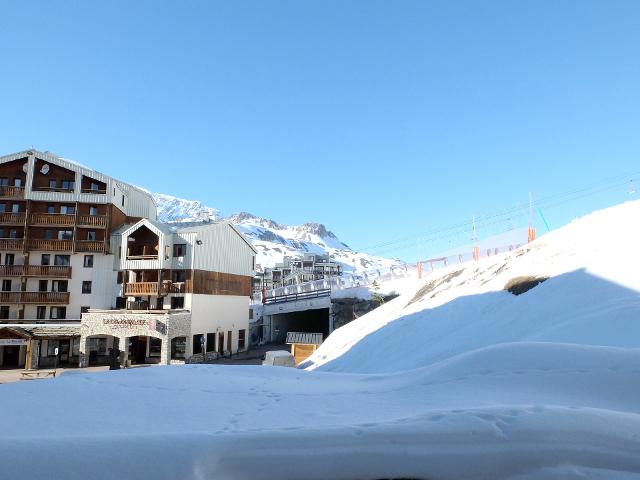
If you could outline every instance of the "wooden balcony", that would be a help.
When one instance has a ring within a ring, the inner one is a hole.
[[[69,304],[69,292],[0,292],[0,303],[9,304]]]
[[[105,249],[105,245],[104,241],[82,240],[76,242],[76,252],[85,252],[104,253]]]
[[[29,241],[28,246],[30,250],[55,251],[62,251],[69,252],[73,251],[73,240],[63,240],[33,239]]]
[[[24,225],[25,221],[25,213],[2,212],[0,215],[0,225]]]
[[[71,266],[57,266],[35,265],[0,265],[0,277],[15,277],[19,276],[36,277],[61,278],[71,278],[72,268]]]
[[[163,296],[172,293],[186,293],[185,282],[175,283],[168,281],[164,281],[159,286],[158,282],[139,282],[127,283],[125,287],[125,295],[128,296],[151,295],[156,295]]]
[[[129,296],[146,295],[158,295],[159,288],[158,282],[135,282],[133,283],[127,283],[125,287],[125,295]]]
[[[4,238],[0,238],[0,250],[5,251],[22,251],[24,246],[24,239]]]
[[[68,226],[72,227],[75,223],[75,214],[60,214],[38,213],[31,213],[29,219],[29,224],[36,226]]]
[[[0,186],[0,198],[7,199],[23,199],[25,191],[24,187],[8,186]]]
[[[79,227],[98,228],[106,228],[107,224],[107,217],[104,215],[79,215],[77,220],[77,224]]]

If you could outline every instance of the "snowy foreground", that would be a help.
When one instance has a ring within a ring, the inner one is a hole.
[[[410,286],[402,296],[334,332],[302,370],[271,367],[203,366],[156,367],[95,374],[76,373],[56,379],[0,386],[0,407],[3,429],[0,438],[0,478],[67,479],[153,478],[158,479],[370,479],[394,478],[455,479],[640,479],[640,250],[638,246],[640,201],[592,214],[509,255],[490,258],[478,264],[439,271]],[[547,281],[518,296],[503,291],[506,282],[523,275],[551,277]]]

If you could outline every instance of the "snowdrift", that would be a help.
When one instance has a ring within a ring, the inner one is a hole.
[[[335,331],[305,365],[309,368],[328,371],[382,373],[421,367],[463,352],[503,342],[530,341],[556,342],[640,348],[640,222],[640,202],[635,201],[591,214],[506,255],[489,258],[479,263],[454,266],[430,274],[395,300]],[[516,278],[549,278],[517,297],[505,290],[505,286]]]

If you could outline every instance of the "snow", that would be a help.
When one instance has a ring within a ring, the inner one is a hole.
[[[640,260],[637,245],[640,201],[591,214],[510,254],[492,257],[474,265],[451,266],[401,286],[403,295],[335,331],[318,350],[304,370],[278,367],[205,365],[154,367],[102,373],[78,373],[53,379],[0,386],[0,411],[5,412],[0,440],[0,478],[28,478],[103,479],[117,478],[324,479],[424,478],[437,479],[640,479],[640,281],[637,271]],[[508,280],[524,275],[551,278],[517,297],[503,290]]]

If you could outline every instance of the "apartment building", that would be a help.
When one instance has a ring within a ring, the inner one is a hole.
[[[234,227],[226,223],[165,225],[156,221],[156,206],[148,192],[47,152],[30,150],[0,157],[0,368],[21,367],[33,368],[60,365],[84,365],[108,362],[110,349],[116,346],[123,351],[125,361],[170,363],[169,341],[173,340],[175,361],[186,361],[203,350],[216,353],[233,352],[244,348],[251,282],[254,273],[255,250]]]
[[[305,253],[304,255],[296,257],[285,256],[282,262],[277,263],[273,268],[265,268],[263,272],[259,272],[255,275],[253,283],[253,292],[258,293],[263,289],[268,290],[283,287],[289,285],[293,285],[342,275],[342,265],[327,255],[309,253]]]

